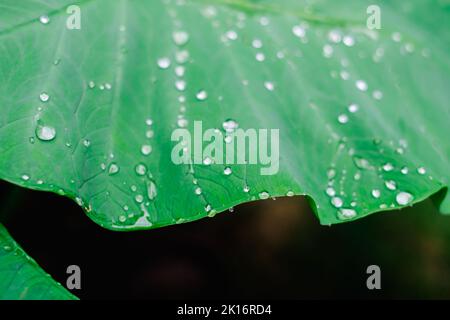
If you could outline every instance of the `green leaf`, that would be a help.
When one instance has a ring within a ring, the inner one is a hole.
[[[151,228],[195,220],[247,201],[295,194],[308,196],[322,224],[330,224],[357,219],[374,212],[410,205],[448,187],[450,146],[448,135],[450,88],[450,13],[447,1],[380,1],[382,27],[379,31],[366,29],[367,8],[373,1],[310,1],[288,0],[118,1],[96,0],[75,2],[81,10],[81,30],[68,29],[66,7],[74,1],[64,0],[20,1],[3,0],[1,6],[0,45],[0,178],[33,189],[56,192],[77,200],[91,218],[104,227],[116,230]],[[274,175],[262,175],[260,169],[267,165],[231,165],[211,164],[175,165],[171,160],[172,147],[171,134],[179,126],[186,126],[192,133],[195,121],[202,121],[203,128],[217,128],[223,132],[222,123],[231,118],[243,129],[280,129],[279,172]],[[450,197],[443,192],[439,200],[442,212],[450,214]]]
[[[0,300],[71,300],[78,299],[69,292],[42,270],[36,262],[26,254],[20,246],[13,240],[4,227],[0,223]]]

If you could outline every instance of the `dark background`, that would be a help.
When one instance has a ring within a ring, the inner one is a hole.
[[[71,291],[82,299],[122,299],[175,298],[179,299],[246,298],[302,299],[327,298],[450,298],[450,217],[441,216],[430,200],[403,210],[376,214],[358,221],[329,227],[321,226],[309,207],[304,197],[285,198],[244,204],[229,212],[196,222],[148,231],[122,233],[105,230],[93,223],[74,202],[58,195],[27,190],[0,181],[0,217],[16,241],[49,273],[58,281],[65,285],[67,265],[78,264],[82,271],[82,289]],[[366,267],[372,264],[380,265],[382,289],[371,291],[366,288]]]

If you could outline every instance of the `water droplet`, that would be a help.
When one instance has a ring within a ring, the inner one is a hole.
[[[352,36],[348,35],[347,35],[343,37],[343,41],[344,45],[349,46],[347,47],[351,47],[354,46],[355,42],[355,40]]]
[[[55,128],[48,126],[42,125],[38,125],[35,133],[39,140],[46,141],[50,141],[56,138],[56,132]]]
[[[202,189],[199,187],[198,186],[195,190],[195,194],[197,195],[201,195],[202,193]]]
[[[383,93],[381,91],[377,90],[375,91],[374,91],[372,95],[374,99],[379,100],[381,100],[383,97]]]
[[[292,33],[297,37],[301,38],[305,37],[306,33],[306,32],[305,28],[299,25],[297,25],[292,28]]]
[[[41,15],[43,16],[40,16],[39,20],[43,25],[44,23],[44,25],[49,23],[50,21],[50,20],[49,16],[45,15]]]
[[[89,147],[91,144],[90,140],[86,139],[83,140],[83,144],[85,147]]]
[[[141,176],[144,176],[147,172],[147,167],[143,164],[138,164],[135,168],[136,173]]]
[[[375,198],[380,198],[381,194],[381,191],[377,189],[373,189],[371,192],[372,196]]]
[[[336,194],[336,192],[334,188],[330,187],[329,186],[326,190],[326,194],[331,197],[334,197]]]
[[[231,133],[235,131],[239,126],[239,125],[235,120],[231,119],[226,119],[228,120],[224,121],[222,125],[224,130],[228,133]]]
[[[265,55],[263,53],[259,52],[260,53],[257,53],[255,58],[256,58],[257,61],[262,62],[265,60]]]
[[[272,82],[266,81],[264,84],[265,88],[270,91],[274,91],[275,87],[274,83]]]
[[[232,169],[230,167],[226,167],[224,170],[224,174],[227,175],[227,176],[232,174]]]
[[[188,120],[184,118],[181,118],[177,120],[177,123],[178,127],[183,128],[187,126],[188,124]]]
[[[254,39],[252,42],[252,47],[256,49],[258,49],[262,48],[263,44],[261,40],[259,39]]]
[[[144,156],[148,156],[152,151],[152,147],[149,145],[143,145],[141,148],[141,152]]]
[[[389,180],[385,182],[386,189],[387,187],[390,190],[396,190],[397,187],[395,181],[391,180]]]
[[[226,36],[229,40],[233,40],[232,41],[237,39],[238,38],[238,34],[233,30],[228,31],[226,32]]]
[[[412,202],[414,198],[413,197],[410,193],[404,192],[399,192],[396,196],[396,202],[400,205],[407,205]]]
[[[407,173],[408,175],[409,169],[406,167],[402,167],[401,169],[401,173],[406,175]]]
[[[185,50],[183,50],[176,53],[176,60],[179,64],[183,64],[187,62],[189,58],[189,52]]]
[[[188,43],[189,39],[189,35],[187,32],[183,31],[174,31],[172,35],[174,43],[178,46],[182,46]]]
[[[145,121],[148,126],[151,126],[153,124],[153,120],[151,119],[146,119],[146,121]]]
[[[212,163],[212,159],[209,157],[205,157],[203,160],[203,164],[207,166],[211,165]]]
[[[398,32],[394,32],[391,37],[392,37],[393,41],[398,42],[400,42],[402,37],[400,33]]]
[[[365,81],[361,80],[357,80],[356,82],[356,86],[358,90],[363,91],[367,91],[368,87],[367,83]]]
[[[157,190],[156,185],[153,181],[149,181],[147,184],[147,195],[149,200],[154,200],[156,198],[157,194]]]
[[[186,88],[186,82],[183,80],[178,80],[175,82],[175,86],[178,91],[184,91]]]
[[[115,163],[111,163],[108,170],[109,175],[113,175],[116,174],[120,171],[120,167]]]
[[[245,185],[247,186],[244,186],[243,191],[246,193],[248,193],[250,190],[249,186]]]
[[[340,114],[338,117],[338,121],[340,124],[344,124],[348,123],[349,119],[348,115],[344,114]]]
[[[350,104],[348,108],[349,112],[354,113],[358,111],[359,110],[359,106],[356,104]]]
[[[161,57],[163,58],[158,59],[157,63],[159,68],[164,69],[165,69],[169,68],[171,64],[171,60],[170,59],[166,57]]]
[[[338,215],[339,219],[343,220],[348,219],[354,218],[357,214],[355,210],[354,209],[342,208],[338,211]]]
[[[119,217],[119,221],[123,223],[124,222],[125,222],[127,218],[126,217],[125,215],[120,215]]]
[[[338,208],[342,207],[343,204],[343,200],[339,197],[334,197],[331,199],[331,203],[334,207]]]
[[[150,139],[151,138],[155,135],[154,134],[153,130],[147,130],[145,136],[146,134],[146,137]]]
[[[259,196],[259,198],[264,200],[269,198],[270,196],[270,194],[268,192],[264,191],[262,192],[260,192],[258,196]]]
[[[142,195],[139,194],[135,196],[135,201],[138,203],[142,203],[144,199]]]
[[[21,176],[21,179],[24,181],[29,181],[30,180],[30,176],[25,174]]]
[[[289,191],[285,194],[287,195],[285,196],[292,197],[295,195],[293,191]]]
[[[388,172],[393,170],[394,168],[394,167],[391,163],[387,163],[382,166],[382,167],[384,171]]]
[[[334,168],[330,168],[329,170],[328,168],[327,175],[328,179],[333,179],[336,175],[336,170]]]
[[[50,98],[50,97],[46,92],[42,92],[39,97],[42,102],[47,102]]]
[[[330,58],[333,54],[334,51],[332,46],[328,44],[327,44],[323,46],[323,56],[326,58]]]
[[[328,39],[332,42],[334,43],[338,43],[341,42],[342,38],[341,33],[337,30],[331,30],[328,35]]]
[[[185,73],[185,67],[181,66],[177,66],[175,69],[175,72],[176,76],[181,77],[183,77]]]
[[[417,170],[417,172],[421,175],[427,174],[426,173],[426,169],[423,167],[419,167]]]
[[[196,95],[197,100],[202,101],[206,100],[208,96],[207,92],[204,90],[200,90],[202,91],[199,91]]]

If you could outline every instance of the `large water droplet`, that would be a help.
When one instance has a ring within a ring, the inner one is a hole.
[[[396,202],[400,205],[406,205],[412,202],[414,198],[413,198],[412,194],[411,194],[407,192],[399,192],[396,196]]]
[[[161,57],[163,58],[158,59],[157,63],[159,68],[164,69],[165,69],[169,68],[171,64],[171,60],[170,59],[166,57]]]
[[[46,141],[50,141],[56,138],[56,131],[54,127],[43,125],[38,125],[35,132],[39,140]]]
[[[259,196],[259,198],[264,200],[269,198],[270,196],[270,194],[268,192],[264,191],[262,192],[260,192],[258,196]]]
[[[186,44],[189,40],[189,35],[187,32],[183,31],[174,31],[172,35],[174,42],[177,46],[182,46]]]
[[[108,173],[111,175],[117,174],[120,170],[120,167],[115,163],[111,163],[108,170]]]
[[[343,204],[343,200],[339,197],[334,197],[331,199],[331,203],[334,207],[338,208],[342,207]]]
[[[224,130],[228,133],[231,133],[235,131],[239,126],[239,125],[235,120],[231,119],[226,119],[228,120],[224,121],[222,125]]]

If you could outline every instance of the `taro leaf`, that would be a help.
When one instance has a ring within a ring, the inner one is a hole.
[[[32,1],[3,0],[0,5],[0,89],[0,178],[33,189],[56,192],[76,199],[94,221],[107,228],[121,230],[157,227],[194,220],[223,211],[237,204],[263,198],[290,195],[308,195],[322,224],[331,224],[360,218],[374,212],[410,205],[446,188],[449,182],[450,58],[450,14],[448,1],[377,1],[381,11],[381,30],[369,30],[366,26],[367,8],[373,1],[228,0],[92,1],[47,0]],[[275,175],[261,175],[263,164],[231,165],[200,163],[176,165],[171,161],[172,133],[177,127],[186,127],[192,134],[195,121],[202,121],[203,128],[217,128],[223,133],[223,121],[231,119],[243,129],[279,129],[279,172]],[[65,10],[73,3],[81,9],[81,29],[69,29],[77,20]],[[438,200],[442,212],[450,214],[450,198],[443,192]]]
[[[3,300],[59,300],[72,300],[77,298],[56,282],[38,266],[38,264],[24,252],[22,248],[13,240],[4,227],[0,223],[0,299]]]

